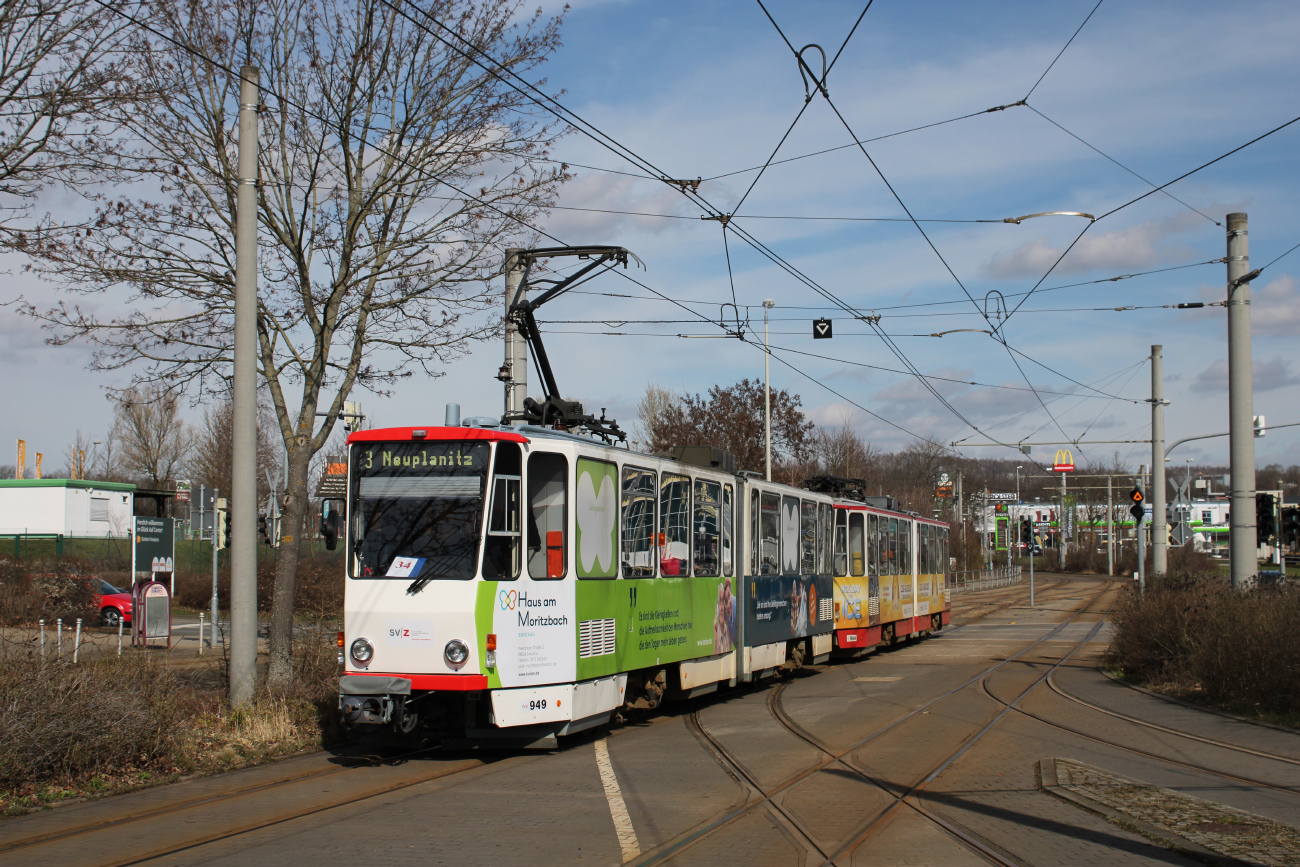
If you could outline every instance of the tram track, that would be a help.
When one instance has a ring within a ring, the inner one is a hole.
[[[1007,708],[1050,727],[1108,747],[1167,764],[1237,782],[1293,796],[1300,795],[1300,788],[1280,785],[1196,763],[1168,757],[1106,737],[1102,737],[1047,718],[1019,707],[1012,707],[1003,699],[994,694],[985,683],[981,683],[982,689],[986,696]],[[1300,761],[1235,746],[1227,743],[1188,734],[1153,724],[1147,724],[1121,714],[1110,714],[1164,732],[1185,737],[1191,740],[1267,759],[1300,765]],[[1079,703],[1107,713],[1104,709],[1097,708],[1089,703],[1080,701]],[[1050,672],[1046,680],[1050,681]]]
[[[1266,759],[1300,766],[1300,759],[1261,751],[1240,745],[1201,736],[1160,725],[1116,711],[1104,708],[1073,695],[1060,686],[1049,676],[1047,683],[1050,689],[1065,699],[1096,711],[1128,722],[1143,727],[1210,745],[1243,753]]]
[[[35,834],[0,843],[0,857],[18,853],[26,863],[40,863],[40,848],[75,842],[93,835],[127,831],[136,825],[142,828],[128,833],[140,834],[147,822],[180,816],[189,810],[203,810],[206,817],[213,808],[258,795],[276,795],[292,786],[307,783],[318,784],[369,768],[402,764],[441,751],[441,746],[434,745],[397,754],[367,757],[353,764],[296,774],[262,784],[241,787],[206,797],[198,797],[117,815],[103,821],[92,821],[70,829]],[[487,763],[480,759],[466,759],[463,763],[434,769],[415,778],[351,791],[344,797],[309,800],[300,807],[256,819],[239,825],[216,828],[210,833],[197,833],[173,844],[138,849],[101,861],[105,867],[122,867],[166,856],[202,845],[218,842],[305,817],[346,804],[353,804],[480,767]]]
[[[51,847],[107,834],[142,834],[151,821],[181,820],[187,811],[200,810],[210,819],[212,809],[261,795],[273,796],[298,784],[328,784],[353,772],[425,758],[441,750],[439,744],[389,755],[364,756],[336,767],[318,768],[261,783],[235,787],[225,791],[147,807],[64,829],[17,836],[6,841],[0,833],[0,856],[18,855],[31,863],[42,863],[40,847]],[[489,763],[482,759],[466,759],[464,763],[439,767],[417,777],[359,788],[344,798],[305,797],[301,805],[250,821],[214,826],[210,833],[192,833],[183,840],[111,854],[101,863],[118,867],[145,862],[201,846],[217,843],[339,807],[349,805],[469,771]],[[765,790],[726,749],[709,734],[694,711],[688,715],[687,726],[698,739],[714,743],[715,753],[724,767],[735,767],[735,774],[759,795],[703,829],[706,833],[731,822],[818,771],[839,761],[839,757],[798,773]],[[849,752],[892,729],[973,682],[969,681],[904,715],[851,747]],[[796,818],[774,805],[786,825],[797,835],[805,837],[812,850],[827,855]],[[1024,601],[1021,594],[965,620],[977,621]],[[1069,619],[1046,636],[994,667],[1004,665],[1064,628]],[[637,863],[655,863],[669,853],[659,848],[659,857]],[[1054,586],[1040,590],[1053,590],[1069,582],[1061,578]],[[964,839],[959,829],[951,829],[955,837]]]
[[[1051,640],[1082,615],[1115,586],[1114,580],[1102,579],[1104,586],[1087,602],[1044,635],[1009,656],[861,738],[844,750],[837,750],[803,728],[780,707],[780,697],[786,685],[778,685],[768,697],[769,712],[782,727],[823,754],[824,759],[772,786],[762,787],[700,720],[698,707],[688,715],[688,727],[730,775],[752,787],[759,795],[712,821],[662,845],[630,863],[639,867],[665,862],[690,847],[736,822],[766,804],[808,843],[812,851],[821,855],[826,865],[833,865],[842,856],[854,852],[902,803],[922,815],[981,856],[997,864],[1023,866],[982,842],[970,833],[933,813],[920,804],[906,801],[964,753],[1010,711],[1005,708],[922,779],[901,793],[851,763],[851,754],[950,697],[975,684],[1044,643]],[[847,842],[829,852],[800,821],[774,799],[808,777],[835,764],[881,790],[893,800],[889,806],[851,831]],[[1096,626],[1061,661],[1069,658],[1098,632],[1105,621],[1104,613]],[[1040,678],[1024,694],[1038,686]]]

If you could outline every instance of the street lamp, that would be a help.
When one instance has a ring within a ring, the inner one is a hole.
[[[765,480],[771,482],[771,438],[770,415],[770,351],[768,343],[768,334],[769,312],[775,305],[774,299],[765,299],[762,303],[764,310],[764,339],[765,361]]]

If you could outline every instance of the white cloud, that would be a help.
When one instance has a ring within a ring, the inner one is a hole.
[[[1253,372],[1253,390],[1257,393],[1265,392],[1300,384],[1300,378],[1290,372],[1291,361],[1277,357],[1267,361],[1255,362]],[[1199,373],[1191,385],[1192,391],[1211,392],[1227,392],[1229,382],[1229,369],[1227,359],[1220,359]]]
[[[1283,275],[1264,285],[1262,289],[1252,286],[1251,309],[1252,329],[1254,333],[1273,336],[1293,337],[1300,336],[1300,282],[1288,275]]]
[[[1088,232],[1070,251],[1053,273],[1058,275],[1081,274],[1099,269],[1118,270],[1146,270],[1160,263],[1185,261],[1195,255],[1193,248],[1181,243],[1166,243],[1170,237],[1200,226],[1201,217],[1188,212],[1164,220],[1147,222],[1126,228],[1102,233]],[[1020,279],[1041,277],[1066,250],[1066,246],[1055,246],[1044,236],[1025,243],[1009,253],[993,255],[981,268],[984,276],[994,279]]]

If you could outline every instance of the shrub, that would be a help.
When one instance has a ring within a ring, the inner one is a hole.
[[[1183,573],[1152,579],[1142,600],[1134,587],[1126,589],[1111,617],[1115,629],[1108,660],[1127,676],[1173,692],[1204,699],[1226,707],[1277,714],[1300,714],[1300,646],[1291,639],[1294,624],[1300,616],[1300,588],[1285,585],[1235,592],[1218,573]]]
[[[0,732],[0,783],[7,787],[71,780],[133,767],[172,766],[183,761],[177,740],[186,714],[181,685],[169,669],[153,661],[132,657],[120,659],[113,656],[78,665],[50,662],[42,666],[33,654],[12,654],[0,661]]]

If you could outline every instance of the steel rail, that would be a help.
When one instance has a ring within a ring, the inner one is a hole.
[[[1050,675],[1047,684],[1054,692],[1069,700],[1105,714],[1145,727],[1176,735],[1188,739],[1219,747],[1289,764],[1300,765],[1300,759],[1273,754],[1226,742],[1191,734],[1153,723],[1096,705],[1071,694],[1055,683]]]
[[[832,858],[827,861],[825,867],[831,867],[840,856],[853,853],[879,829],[883,821],[903,805],[916,809],[918,805],[908,803],[908,798],[918,797],[928,785],[977,743],[1014,709],[1026,697],[1045,681],[1048,675],[1070,658],[1092,639],[1105,623],[1110,610],[1114,609],[1114,602],[1089,633],[1043,675],[1034,681],[1009,704],[1005,705],[993,718],[930,771],[922,780],[906,789],[901,795],[895,795],[895,801],[877,816],[866,829],[838,850]],[[1047,635],[1035,642],[1015,657],[1009,658],[1007,663],[1050,638],[1092,607],[1094,603],[1115,586],[1116,582],[1108,580],[1106,586],[1068,619]],[[982,689],[988,680],[1003,665],[999,665],[973,680],[979,680]]]
[[[856,741],[846,749],[838,752],[813,744],[829,757],[793,775],[767,790],[755,787],[762,797],[752,799],[702,827],[661,845],[654,850],[628,863],[638,867],[661,863],[687,847],[731,824],[763,804],[770,803],[785,818],[790,819],[772,799],[804,779],[833,764],[842,763],[858,774],[864,773],[843,761],[845,757],[942,701],[979,681],[1043,643],[1050,640],[1089,608],[1114,586],[1115,582],[1102,578],[1105,586],[1067,619],[1042,636],[1015,653],[1001,660],[965,681],[915,708]],[[730,774],[748,780],[750,775],[742,769],[731,770],[734,761],[706,730],[700,720],[698,708],[688,715],[688,727]],[[900,797],[881,786],[885,792],[896,798],[896,802],[875,819],[864,832],[855,835],[854,840],[864,835],[897,805],[898,801],[910,794],[910,790]],[[856,846],[843,847],[824,863],[831,864],[844,852]],[[953,757],[959,755],[974,741],[969,741]],[[814,844],[814,848],[825,856],[821,849]],[[989,729],[987,725],[976,738]],[[881,784],[867,777],[875,786]],[[965,841],[960,833],[956,833],[957,838]],[[1003,859],[999,863],[1014,864]],[[799,738],[805,736],[792,730]],[[785,725],[778,715],[777,722]],[[807,836],[801,827],[800,834]]]
[[[1079,730],[1017,707],[1012,707],[992,693],[984,683],[983,690],[989,698],[1020,714],[1053,728],[1064,731],[1097,743],[1157,761],[1257,787],[1264,788],[1294,796],[1300,794],[1300,790],[1295,787],[1283,786],[1185,761],[1174,759]]]
[[[385,763],[405,760],[441,749],[440,744],[390,756],[375,756],[367,758],[357,764],[309,772],[208,797],[177,802],[62,832],[56,832],[25,838],[11,844],[0,845],[0,854],[4,854],[119,827],[200,806],[207,806],[237,799],[309,780],[328,777]],[[163,857],[174,852],[254,831],[340,805],[312,808],[253,827],[184,844],[165,852],[150,854],[145,860]],[[385,794],[429,781],[420,780],[391,787],[357,799],[361,800]]]

